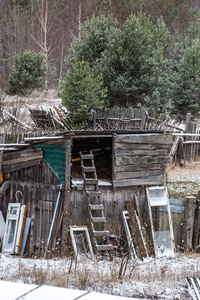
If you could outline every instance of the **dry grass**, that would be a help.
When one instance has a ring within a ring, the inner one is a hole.
[[[167,173],[167,178],[166,183],[168,190],[170,198],[183,199],[187,196],[191,196],[196,195],[200,189],[200,161],[196,161],[196,162],[187,163],[185,167],[175,166],[176,167],[168,166],[166,173]]]
[[[40,259],[26,259],[12,258],[0,259],[0,280],[9,280],[27,283],[39,284],[40,285],[44,284],[69,288],[101,292],[132,297],[144,297],[151,296],[151,299],[188,299],[188,292],[185,283],[186,276],[195,276],[199,274],[200,268],[200,256],[194,254],[189,256],[179,255],[174,259],[166,259],[158,260],[152,259],[145,262],[128,260],[126,267],[122,269],[122,258],[116,258],[112,261],[104,260],[99,261],[86,259],[82,256],[78,261],[71,259],[46,260]],[[155,298],[159,295],[165,296],[170,288],[173,298]],[[180,295],[174,298],[175,294]]]

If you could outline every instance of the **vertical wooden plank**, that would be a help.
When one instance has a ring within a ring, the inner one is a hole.
[[[70,195],[71,171],[71,157],[72,139],[70,138],[69,137],[66,141],[66,156],[65,175],[65,193],[63,209],[63,214],[62,233],[62,254],[65,255],[67,250],[67,244],[68,236],[67,231],[68,233],[69,217],[69,207],[70,199]]]
[[[192,250],[193,229],[194,227],[194,215],[195,203],[196,197],[192,196],[187,196],[185,200],[184,218],[183,223],[182,230],[182,245],[186,251],[188,251]]]
[[[198,191],[198,193],[196,203],[195,214],[194,231],[194,248],[197,249],[195,248],[199,245],[199,241],[200,225],[200,191]]]

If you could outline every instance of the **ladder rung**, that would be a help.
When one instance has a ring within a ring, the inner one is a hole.
[[[98,179],[85,179],[85,183],[88,184],[98,184]]]
[[[93,205],[89,204],[90,210],[103,210],[104,208],[105,207],[101,204],[97,205]]]
[[[91,217],[91,221],[94,223],[105,223],[106,222],[106,218],[104,217]]]
[[[96,168],[91,166],[85,167],[86,166],[82,167],[84,172],[95,172],[96,170]]]
[[[92,154],[81,154],[81,158],[84,159],[93,159],[94,157],[94,155]]]
[[[89,191],[87,190],[86,192],[87,196],[92,197],[98,196],[97,197],[101,196],[101,192],[99,191]]]
[[[107,231],[93,231],[94,236],[97,236],[95,237],[100,236],[109,236],[110,234],[110,232],[106,230]]]
[[[96,245],[97,250],[100,251],[112,251],[113,249],[113,245],[111,244],[107,244],[109,245]]]

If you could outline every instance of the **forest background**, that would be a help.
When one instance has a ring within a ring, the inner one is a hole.
[[[194,0],[77,0],[0,0],[0,89],[7,92],[9,84],[15,82],[10,79],[16,60],[16,55],[23,55],[27,50],[37,55],[41,52],[45,69],[44,87],[46,90],[55,89],[60,92],[63,102],[72,114],[79,103],[79,115],[72,121],[76,121],[90,110],[99,107],[128,106],[137,107],[149,107],[160,112],[165,111],[182,115],[189,111],[197,116],[200,110],[200,1]],[[84,109],[87,102],[87,111]],[[76,88],[73,83],[77,83]]]

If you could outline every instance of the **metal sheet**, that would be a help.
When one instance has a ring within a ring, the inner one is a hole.
[[[25,220],[24,229],[23,233],[22,242],[19,254],[21,256],[25,255],[24,254],[26,244],[29,231],[31,222],[31,218],[28,218],[28,216]]]

